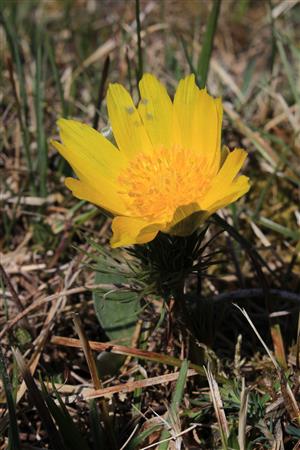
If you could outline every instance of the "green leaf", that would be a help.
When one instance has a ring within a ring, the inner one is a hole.
[[[188,50],[186,41],[184,40],[183,36],[180,36],[180,40],[182,45],[185,57],[189,66],[190,72],[194,74],[198,84],[200,84],[198,79],[198,75],[197,71],[194,66],[191,55],[190,54]]]
[[[300,238],[300,233],[299,231],[290,229],[275,222],[270,219],[263,217],[259,217],[257,221],[262,225],[280,234],[286,238],[289,238],[297,242]]]
[[[139,432],[137,436],[132,439],[132,441],[130,441],[126,447],[126,450],[136,450],[144,441],[147,437],[161,429],[162,425],[156,424],[140,432]]]
[[[100,323],[110,340],[114,340],[123,345],[129,345],[131,340],[132,334],[135,328],[140,310],[140,295],[133,292],[120,289],[106,292],[98,290],[94,292],[94,302],[97,316]],[[99,282],[97,275],[96,276],[96,283]]]
[[[89,239],[88,241],[94,252],[88,255],[91,261],[90,267],[96,271],[95,280],[95,284],[100,287],[94,290],[93,296],[95,311],[100,324],[109,340],[113,340],[117,343],[123,345],[130,345],[137,321],[140,310],[140,301],[143,295],[144,283],[140,278],[139,274],[140,269],[139,267],[140,263],[135,256],[126,251],[107,249],[101,245]],[[100,377],[115,375],[125,358],[124,356],[117,355],[106,352],[102,352],[97,359],[98,370]]]
[[[137,292],[133,292],[128,289],[112,286],[94,291],[93,295],[94,305],[97,317],[109,340],[113,340],[122,345],[130,345],[131,341],[136,325],[141,307],[140,302],[141,294]],[[118,268],[106,265],[106,261],[102,259],[98,264],[98,270],[95,277],[95,284],[102,284],[113,283],[119,285],[127,280],[126,276],[118,271]],[[114,375],[124,361],[124,357],[107,353],[101,353],[97,359],[99,376]]]
[[[20,346],[24,346],[28,344],[32,341],[32,338],[29,332],[24,328],[18,327],[15,332],[15,336]]]
[[[290,424],[288,424],[285,431],[292,436],[298,439],[300,439],[300,432],[299,428],[296,427]]]
[[[212,9],[209,16],[206,28],[201,52],[198,63],[198,72],[200,80],[199,87],[203,88],[205,87],[208,73],[210,60],[213,47],[213,43],[215,34],[217,27],[218,18],[221,4],[221,0],[213,0],[213,4]]]
[[[237,433],[235,428],[234,426],[230,429],[230,433],[227,441],[228,447],[231,450],[240,450],[240,446],[238,440]]]

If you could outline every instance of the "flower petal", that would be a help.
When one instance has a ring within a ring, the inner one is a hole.
[[[128,217],[122,216],[118,216],[113,219],[112,226],[113,235],[110,242],[112,247],[114,248],[122,246],[127,246],[135,244],[141,244],[146,243],[154,239],[158,232],[160,228],[160,224],[150,224],[144,220],[139,218]]]
[[[230,152],[228,154],[223,164],[215,178],[214,183],[224,183],[229,184],[236,176],[243,165],[248,155],[246,151],[242,149],[237,148]]]
[[[240,176],[235,180],[225,189],[220,190],[220,187],[215,187],[216,191],[214,197],[214,201],[212,200],[213,196],[212,195],[210,203],[206,201],[202,207],[207,209],[209,217],[211,215],[219,209],[221,209],[232,203],[245,194],[250,189],[250,185],[249,178],[245,176]]]
[[[112,190],[105,190],[101,191],[100,189],[96,190],[92,187],[84,182],[70,177],[65,179],[65,185],[71,190],[74,196],[80,199],[88,201],[115,215],[118,214],[125,214],[127,211],[125,206],[123,202],[116,192]]]
[[[148,152],[152,150],[152,146],[140,116],[134,104],[130,95],[122,85],[116,83],[114,84],[110,84],[107,95],[107,105],[109,117],[112,127],[114,136],[121,151],[123,151],[127,158],[133,158],[137,153],[144,152]]]
[[[117,186],[117,181],[112,175],[108,176],[102,165],[85,154],[71,150],[60,143],[55,141],[50,142],[69,163],[72,167],[77,176],[83,181],[92,186],[95,190],[102,185],[104,180],[106,186],[116,190],[118,185]]]
[[[95,165],[96,169],[101,171],[102,175],[109,178],[118,176],[120,170],[126,166],[127,162],[123,154],[100,133],[88,126],[77,121],[64,119],[59,119],[58,124],[61,139],[67,150],[67,154],[63,155],[73,167],[74,164],[79,166],[84,173],[87,166]],[[59,147],[54,144],[59,151]]]
[[[153,146],[163,146],[167,148],[172,144],[173,114],[173,108],[172,103],[164,85],[157,80],[152,74],[144,74],[139,84],[139,88],[141,96],[141,100],[139,103],[138,110],[142,119]]]
[[[217,174],[212,181],[211,187],[204,197],[200,202],[201,208],[206,210],[212,205],[218,202],[220,198],[226,197],[226,195],[230,193],[232,188],[233,182],[244,162],[247,156],[247,154],[244,150],[240,149],[236,149],[229,153],[225,161]]]
[[[174,99],[174,106],[181,132],[182,145],[186,148],[199,153],[206,158],[208,166],[212,173],[216,173],[220,164],[221,124],[222,126],[222,104],[220,98],[215,99],[209,95],[205,89],[200,89],[196,86],[193,74],[180,81]]]
[[[107,178],[103,173],[103,168],[97,162],[95,165],[94,161],[78,152],[72,152],[59,142],[51,141],[51,143],[70,164],[82,183],[80,184],[73,183],[71,188],[70,180],[74,180],[74,182],[78,182],[78,180],[70,178],[66,180],[67,187],[72,190],[73,194],[78,198],[90,201],[111,212],[115,211],[119,214],[125,214],[128,212],[123,200],[117,193],[119,189],[117,180],[114,180],[113,177]],[[84,193],[80,188],[84,185]]]
[[[226,146],[224,145],[221,149],[221,155],[220,164],[220,168],[222,167],[230,153],[230,149]]]
[[[202,211],[198,203],[190,203],[189,205],[185,205],[177,208],[174,214],[172,221],[168,226],[166,230],[161,230],[172,235],[181,236],[187,236],[193,233],[206,219],[208,215],[206,211]]]

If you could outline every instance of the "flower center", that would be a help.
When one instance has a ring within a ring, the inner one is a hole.
[[[211,183],[211,174],[207,167],[207,162],[205,158],[187,150],[175,146],[169,149],[159,148],[150,154],[140,153],[129,164],[125,171],[121,173],[118,179],[121,187],[120,192],[124,198],[132,215],[148,218],[152,220],[161,220],[168,221],[172,220],[174,213],[178,207],[201,201],[202,197],[207,191]]]

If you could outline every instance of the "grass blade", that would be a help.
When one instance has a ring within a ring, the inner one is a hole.
[[[248,255],[252,262],[265,294],[267,297],[268,289],[268,283],[264,274],[261,267],[265,267],[271,274],[272,272],[269,267],[251,243],[245,238],[233,227],[217,214],[214,214],[213,218],[217,224],[221,226],[230,236],[238,242]]]
[[[187,44],[183,36],[181,34],[180,37],[179,36],[182,45],[185,57],[189,66],[189,68],[190,72],[194,74],[198,84],[199,84],[198,75],[197,71],[194,66],[191,55],[189,53],[187,46]]]
[[[62,437],[55,425],[48,408],[44,400],[42,395],[37,386],[31,374],[31,373],[18,349],[14,349],[13,353],[19,368],[28,390],[28,394],[31,401],[36,407],[38,412],[45,427],[46,428],[51,446],[56,450],[67,450],[63,442]]]
[[[179,375],[173,395],[167,420],[171,425],[172,429],[175,429],[177,424],[179,408],[181,402],[184,394],[184,390],[186,381],[189,364],[187,360],[183,360]],[[171,435],[168,430],[164,429],[160,436],[160,440],[165,442],[163,442],[159,445],[158,450],[167,450],[169,447],[169,441],[168,439]],[[179,432],[177,434],[179,434],[180,430],[175,430]]]
[[[141,432],[140,432],[129,442],[125,448],[127,450],[135,450],[141,446],[145,440],[146,438],[159,431],[162,427],[162,425],[156,425],[158,424],[150,426],[147,428]]]
[[[110,63],[110,59],[109,55],[108,55],[105,60],[103,68],[102,73],[97,100],[96,109],[93,121],[93,127],[96,131],[98,128],[99,120],[101,107],[104,96],[106,82],[108,75],[109,67]]]
[[[54,420],[65,442],[68,449],[77,450],[90,450],[88,445],[82,434],[79,432],[78,425],[74,423],[72,418],[69,413],[53,383],[52,384],[53,389],[57,399],[59,406],[56,403],[50,396],[48,392],[43,382],[42,387],[45,401]]]
[[[9,441],[8,450],[21,450],[19,435],[15,405],[13,397],[12,387],[10,381],[7,371],[3,353],[0,346],[0,377],[2,380],[8,409],[9,421]]]
[[[48,35],[46,35],[46,39],[45,44],[48,57],[49,61],[53,74],[60,100],[61,104],[62,113],[62,117],[67,118],[68,114],[68,106],[65,100],[63,88],[59,74],[58,68],[57,67],[55,54],[54,45],[52,41]]]
[[[92,437],[93,447],[94,450],[106,450],[106,442],[104,438],[104,435],[103,430],[101,426],[101,421],[100,412],[97,403],[95,399],[94,399],[89,402],[89,406],[90,410],[89,413],[91,433]]]
[[[43,86],[42,73],[42,61],[43,55],[42,50],[42,36],[41,30],[37,27],[36,34],[36,50],[35,93],[35,106],[37,130],[37,138],[38,160],[39,186],[39,193],[41,197],[46,197],[47,193],[47,181],[48,161],[48,157],[47,148],[44,129],[43,106],[44,90]]]
[[[282,63],[284,67],[291,91],[294,97],[295,102],[299,104],[300,106],[300,96],[297,89],[297,83],[292,72],[292,68],[290,64],[286,53],[280,36],[277,32],[276,35],[276,40],[277,46]]]
[[[220,435],[221,435],[222,447],[225,450],[229,449],[228,444],[229,430],[227,421],[224,410],[223,404],[220,393],[218,385],[209,367],[208,367],[206,371],[210,390],[211,398],[216,415],[219,427]]]
[[[203,41],[202,49],[200,55],[198,63],[198,72],[200,81],[199,85],[200,89],[205,87],[208,73],[210,60],[212,52],[214,38],[217,27],[218,18],[221,4],[221,0],[213,0],[213,5],[208,20]]]
[[[143,54],[142,50],[141,33],[140,12],[140,1],[136,0],[136,28],[137,34],[138,54],[138,58],[137,79],[137,85],[138,83],[142,77],[143,73]]]
[[[265,217],[259,217],[257,221],[259,223],[263,226],[275,232],[280,234],[286,238],[289,238],[296,242],[299,241],[300,237],[300,232],[297,230],[293,230],[277,223]]]
[[[31,188],[33,193],[36,193],[36,191],[33,174],[33,167],[30,149],[30,139],[28,126],[27,122],[28,102],[25,79],[24,68],[22,63],[19,45],[16,31],[13,28],[9,20],[5,18],[3,14],[0,13],[0,24],[2,24],[4,28],[11,53],[15,65],[18,78],[19,96],[18,94],[13,72],[13,65],[11,59],[7,60],[9,74],[14,94],[18,118],[22,134],[23,140],[29,175],[29,180],[32,181]]]

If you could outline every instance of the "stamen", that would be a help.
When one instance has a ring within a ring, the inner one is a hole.
[[[159,148],[151,154],[140,153],[136,157],[128,166],[126,170],[119,177],[119,182],[122,187],[120,192],[125,200],[132,215],[140,216],[155,220],[161,220],[170,221],[178,207],[192,203],[199,202],[210,186],[211,181],[211,177],[207,167],[207,162],[205,158],[185,149],[175,146],[169,149]]]

